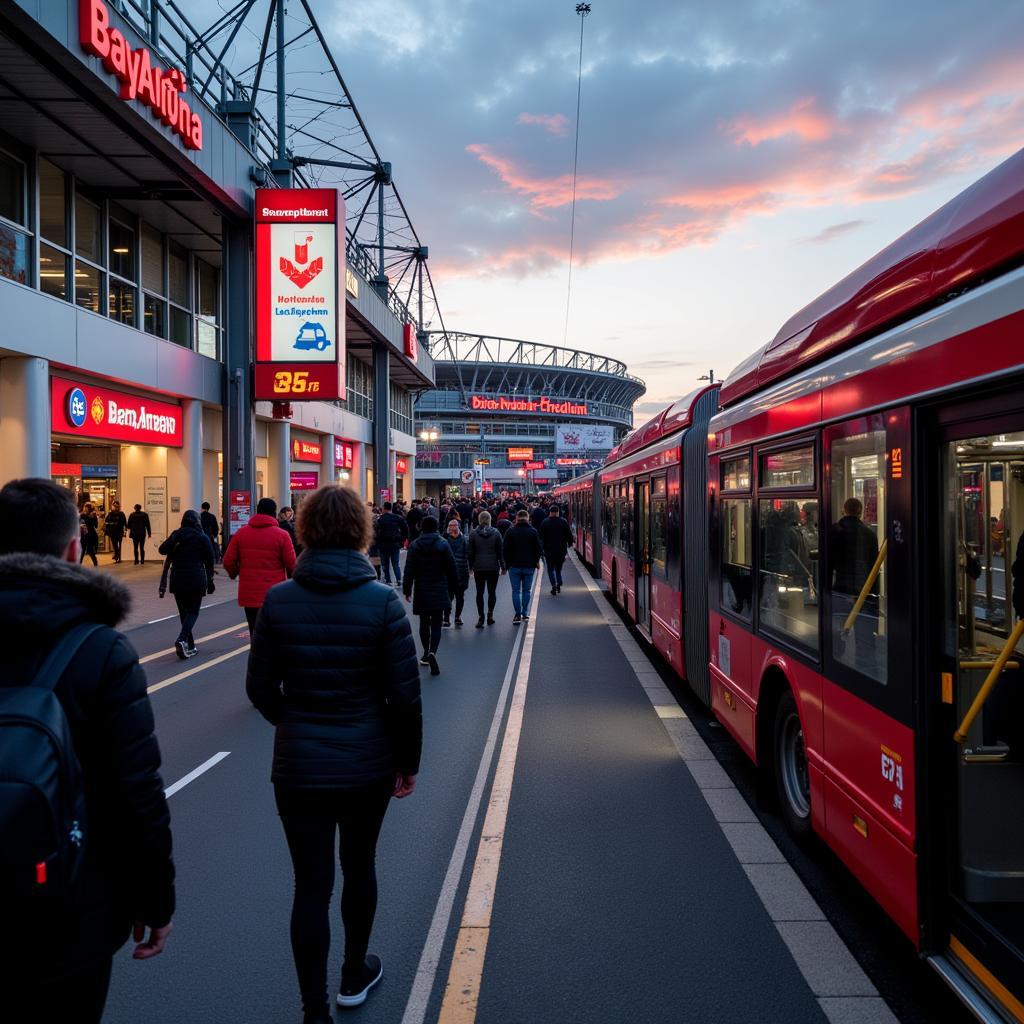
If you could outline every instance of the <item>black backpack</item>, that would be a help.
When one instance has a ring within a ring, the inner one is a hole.
[[[51,651],[33,680],[27,685],[0,687],[0,904],[4,909],[5,929],[28,934],[57,934],[52,929],[65,928],[76,900],[87,834],[83,785],[67,717],[53,690],[85,640],[102,628],[99,624],[89,623],[74,627]]]

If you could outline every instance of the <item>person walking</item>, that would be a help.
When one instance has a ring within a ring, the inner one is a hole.
[[[215,563],[219,563],[221,559],[220,546],[219,542],[220,528],[217,517],[212,513],[210,502],[204,501],[201,505],[200,518],[203,531],[209,538],[213,547]]]
[[[288,533],[280,527],[276,517],[277,505],[272,498],[264,497],[259,500],[256,514],[250,518],[249,523],[233,534],[223,557],[224,567],[230,579],[239,579],[238,603],[244,610],[251,637],[259,611],[270,588],[288,578],[296,564],[295,548]]]
[[[469,566],[466,537],[462,533],[458,519],[449,520],[446,539],[454,557],[457,575],[457,588],[454,595],[455,607],[455,615],[454,622],[456,627],[460,627],[464,624],[461,617],[465,599],[465,594],[469,584]],[[443,628],[451,628],[450,612],[444,614]]]
[[[122,559],[122,546],[127,526],[127,518],[121,509],[120,502],[115,499],[111,504],[111,509],[105,517],[103,531],[110,541],[112,547],[114,564],[119,564]]]
[[[278,524],[290,537],[296,557],[301,553],[301,547],[297,539],[295,520],[295,514],[293,508],[289,506],[285,506],[278,512]]]
[[[410,543],[418,537],[419,533],[419,527],[423,514],[420,505],[420,500],[414,498],[411,502],[410,507],[406,516],[406,521]]]
[[[494,625],[494,613],[497,597],[497,582],[500,574],[504,573],[502,537],[499,531],[491,525],[491,514],[483,510],[479,514],[479,525],[470,534],[467,544],[467,559],[475,581],[476,606],[478,613],[476,628],[484,628],[484,590],[487,589],[487,624]]]
[[[330,939],[330,910],[339,835],[342,874],[341,915],[344,928],[344,954],[337,1004],[348,1008],[362,1004],[384,973],[380,957],[367,952],[377,905],[376,844],[391,798],[405,799],[415,788],[421,753],[422,723],[419,675],[409,621],[396,592],[377,581],[365,553],[371,538],[370,512],[351,488],[329,485],[306,496],[298,512],[297,536],[304,549],[291,580],[268,592],[253,637],[246,683],[247,696],[275,730],[271,780],[294,871],[291,942],[306,1024],[331,1024],[327,974]]]
[[[131,642],[116,628],[130,609],[131,595],[125,586],[110,574],[94,574],[79,566],[80,532],[75,498],[47,479],[12,480],[0,490],[0,641],[5,649],[0,698],[7,714],[0,728],[0,771],[7,791],[0,798],[0,861],[4,866],[3,927],[0,931],[0,974],[4,1019],[11,1022],[74,1021],[98,1024],[103,1014],[114,954],[134,934],[134,960],[144,960],[161,954],[170,935],[175,897],[170,825],[145,675]],[[71,827],[53,846],[40,847],[37,838],[53,829],[52,814],[66,814]],[[77,766],[70,777],[57,765],[49,783],[38,774],[60,751]],[[44,708],[61,727],[47,737],[41,729],[26,726]],[[138,1004],[129,1016],[144,1020],[147,1008]],[[13,794],[32,791],[32,801],[16,799]],[[59,883],[65,872],[73,879],[63,888]],[[83,811],[84,830],[74,823]]]
[[[538,567],[542,549],[538,532],[530,525],[529,514],[524,508],[517,512],[514,525],[506,531],[502,543],[504,560],[512,588],[514,615],[513,621],[516,625],[529,617],[529,607],[534,575]]]
[[[174,531],[159,547],[159,553],[166,557],[159,588],[159,596],[163,598],[168,586],[177,606],[181,627],[174,645],[178,657],[183,660],[197,654],[193,631],[200,614],[203,597],[214,592],[214,546],[209,536],[204,532],[199,514],[194,510],[187,510],[182,517],[180,528]]]
[[[86,557],[91,558],[93,566],[98,566],[97,554],[98,546],[98,517],[91,502],[86,502],[83,506],[79,518],[81,542],[80,562],[84,562]]]
[[[147,513],[143,511],[141,504],[135,504],[133,512],[128,516],[127,524],[129,536],[133,542],[134,565],[145,564],[145,545],[146,539],[152,537],[152,531],[150,519]]]
[[[413,614],[419,616],[419,633],[424,652],[419,663],[429,666],[434,677],[440,673],[436,653],[441,639],[443,616],[450,613],[451,601],[458,588],[457,570],[451,548],[438,533],[438,520],[431,515],[421,519],[421,536],[409,547],[403,589],[406,602],[412,600]]]
[[[376,522],[375,531],[375,539],[381,561],[384,583],[391,585],[391,573],[394,572],[396,588],[401,586],[402,578],[400,563],[400,551],[409,534],[405,519],[394,513],[392,503],[388,501],[383,503],[383,510]]]
[[[538,531],[550,582],[552,595],[559,594],[562,587],[562,569],[569,549],[574,543],[573,533],[567,521],[561,517],[558,505],[552,502],[548,515]]]

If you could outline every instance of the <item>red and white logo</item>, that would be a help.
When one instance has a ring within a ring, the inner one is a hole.
[[[294,252],[294,262],[287,257],[281,256],[280,261],[280,270],[297,288],[302,289],[322,272],[324,265],[324,260],[322,256],[309,261],[309,247],[314,238],[312,234],[302,231],[295,233]]]

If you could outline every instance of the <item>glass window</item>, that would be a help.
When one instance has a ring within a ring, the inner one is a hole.
[[[101,216],[99,207],[76,192],[75,203],[76,254],[97,263],[102,260],[101,223]]]
[[[187,308],[189,304],[187,260],[187,254],[183,247],[171,242],[169,246],[169,298],[174,302]]]
[[[766,628],[785,634],[803,645],[814,649],[818,648],[818,594],[817,561],[812,557],[810,534],[817,535],[817,500],[775,499],[761,499],[759,506],[760,538],[760,624]],[[807,528],[802,524],[811,522],[815,525]]]
[[[815,482],[814,469],[814,447],[811,445],[805,447],[761,455],[760,487],[813,487]]]
[[[191,318],[188,313],[171,305],[169,321],[170,330],[169,337],[171,341],[186,347],[190,347],[190,326]]]
[[[721,503],[721,601],[723,609],[733,614],[749,619],[751,612],[752,572],[751,500],[747,499],[723,499]]]
[[[727,460],[723,460],[721,464],[721,487],[722,491],[731,490],[749,490],[751,485],[750,462],[749,455],[745,457]]]
[[[109,220],[109,241],[110,251],[109,268],[112,273],[124,278],[134,281],[136,276],[135,267],[135,232],[129,227],[114,220]]]
[[[219,354],[218,350],[219,332],[217,328],[202,318],[196,318],[196,325],[197,335],[196,350],[201,354],[217,360]]]
[[[11,280],[24,284],[28,283],[29,239],[27,234],[4,223],[0,223],[0,275]]]
[[[0,152],[0,216],[19,224],[26,224],[25,181],[25,170],[22,162]]]
[[[67,285],[68,263],[68,257],[62,252],[42,242],[40,246],[39,269],[39,287],[43,292],[66,300],[70,298]]]
[[[144,320],[143,325],[145,332],[162,338],[166,337],[166,303],[162,300],[145,293],[144,300]]]
[[[80,306],[97,313],[101,313],[101,300],[102,274],[94,267],[76,260],[75,265],[75,302]]]
[[[667,552],[667,503],[665,497],[654,497],[652,501],[651,528],[651,559],[655,567],[664,572],[666,568]]]
[[[109,317],[130,326],[135,326],[136,294],[136,289],[112,278],[110,282],[108,312]]]
[[[884,684],[887,680],[887,600],[886,547],[884,536],[886,489],[886,432],[880,429],[833,440],[831,447],[831,504],[833,521],[827,534],[832,613],[831,634],[832,652],[835,659]]]
[[[141,229],[142,283],[144,288],[159,295],[165,295],[164,272],[164,255],[163,238],[159,231],[144,222]]]
[[[196,310],[199,314],[215,322],[219,322],[218,297],[218,272],[216,268],[201,260],[196,259],[196,268],[197,298]]]
[[[68,243],[66,195],[66,177],[64,171],[42,158],[39,163],[40,231],[42,236],[60,246],[67,247]]]

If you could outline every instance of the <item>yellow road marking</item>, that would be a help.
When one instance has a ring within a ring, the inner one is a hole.
[[[147,688],[147,693],[151,694],[175,683],[228,660],[248,651],[250,647],[249,643],[243,646],[219,656],[209,661],[152,685]]]
[[[210,634],[198,638],[196,644],[219,638],[247,624],[242,622]],[[163,656],[174,653],[175,649],[172,647],[154,653],[139,659],[139,664],[145,664]]]

